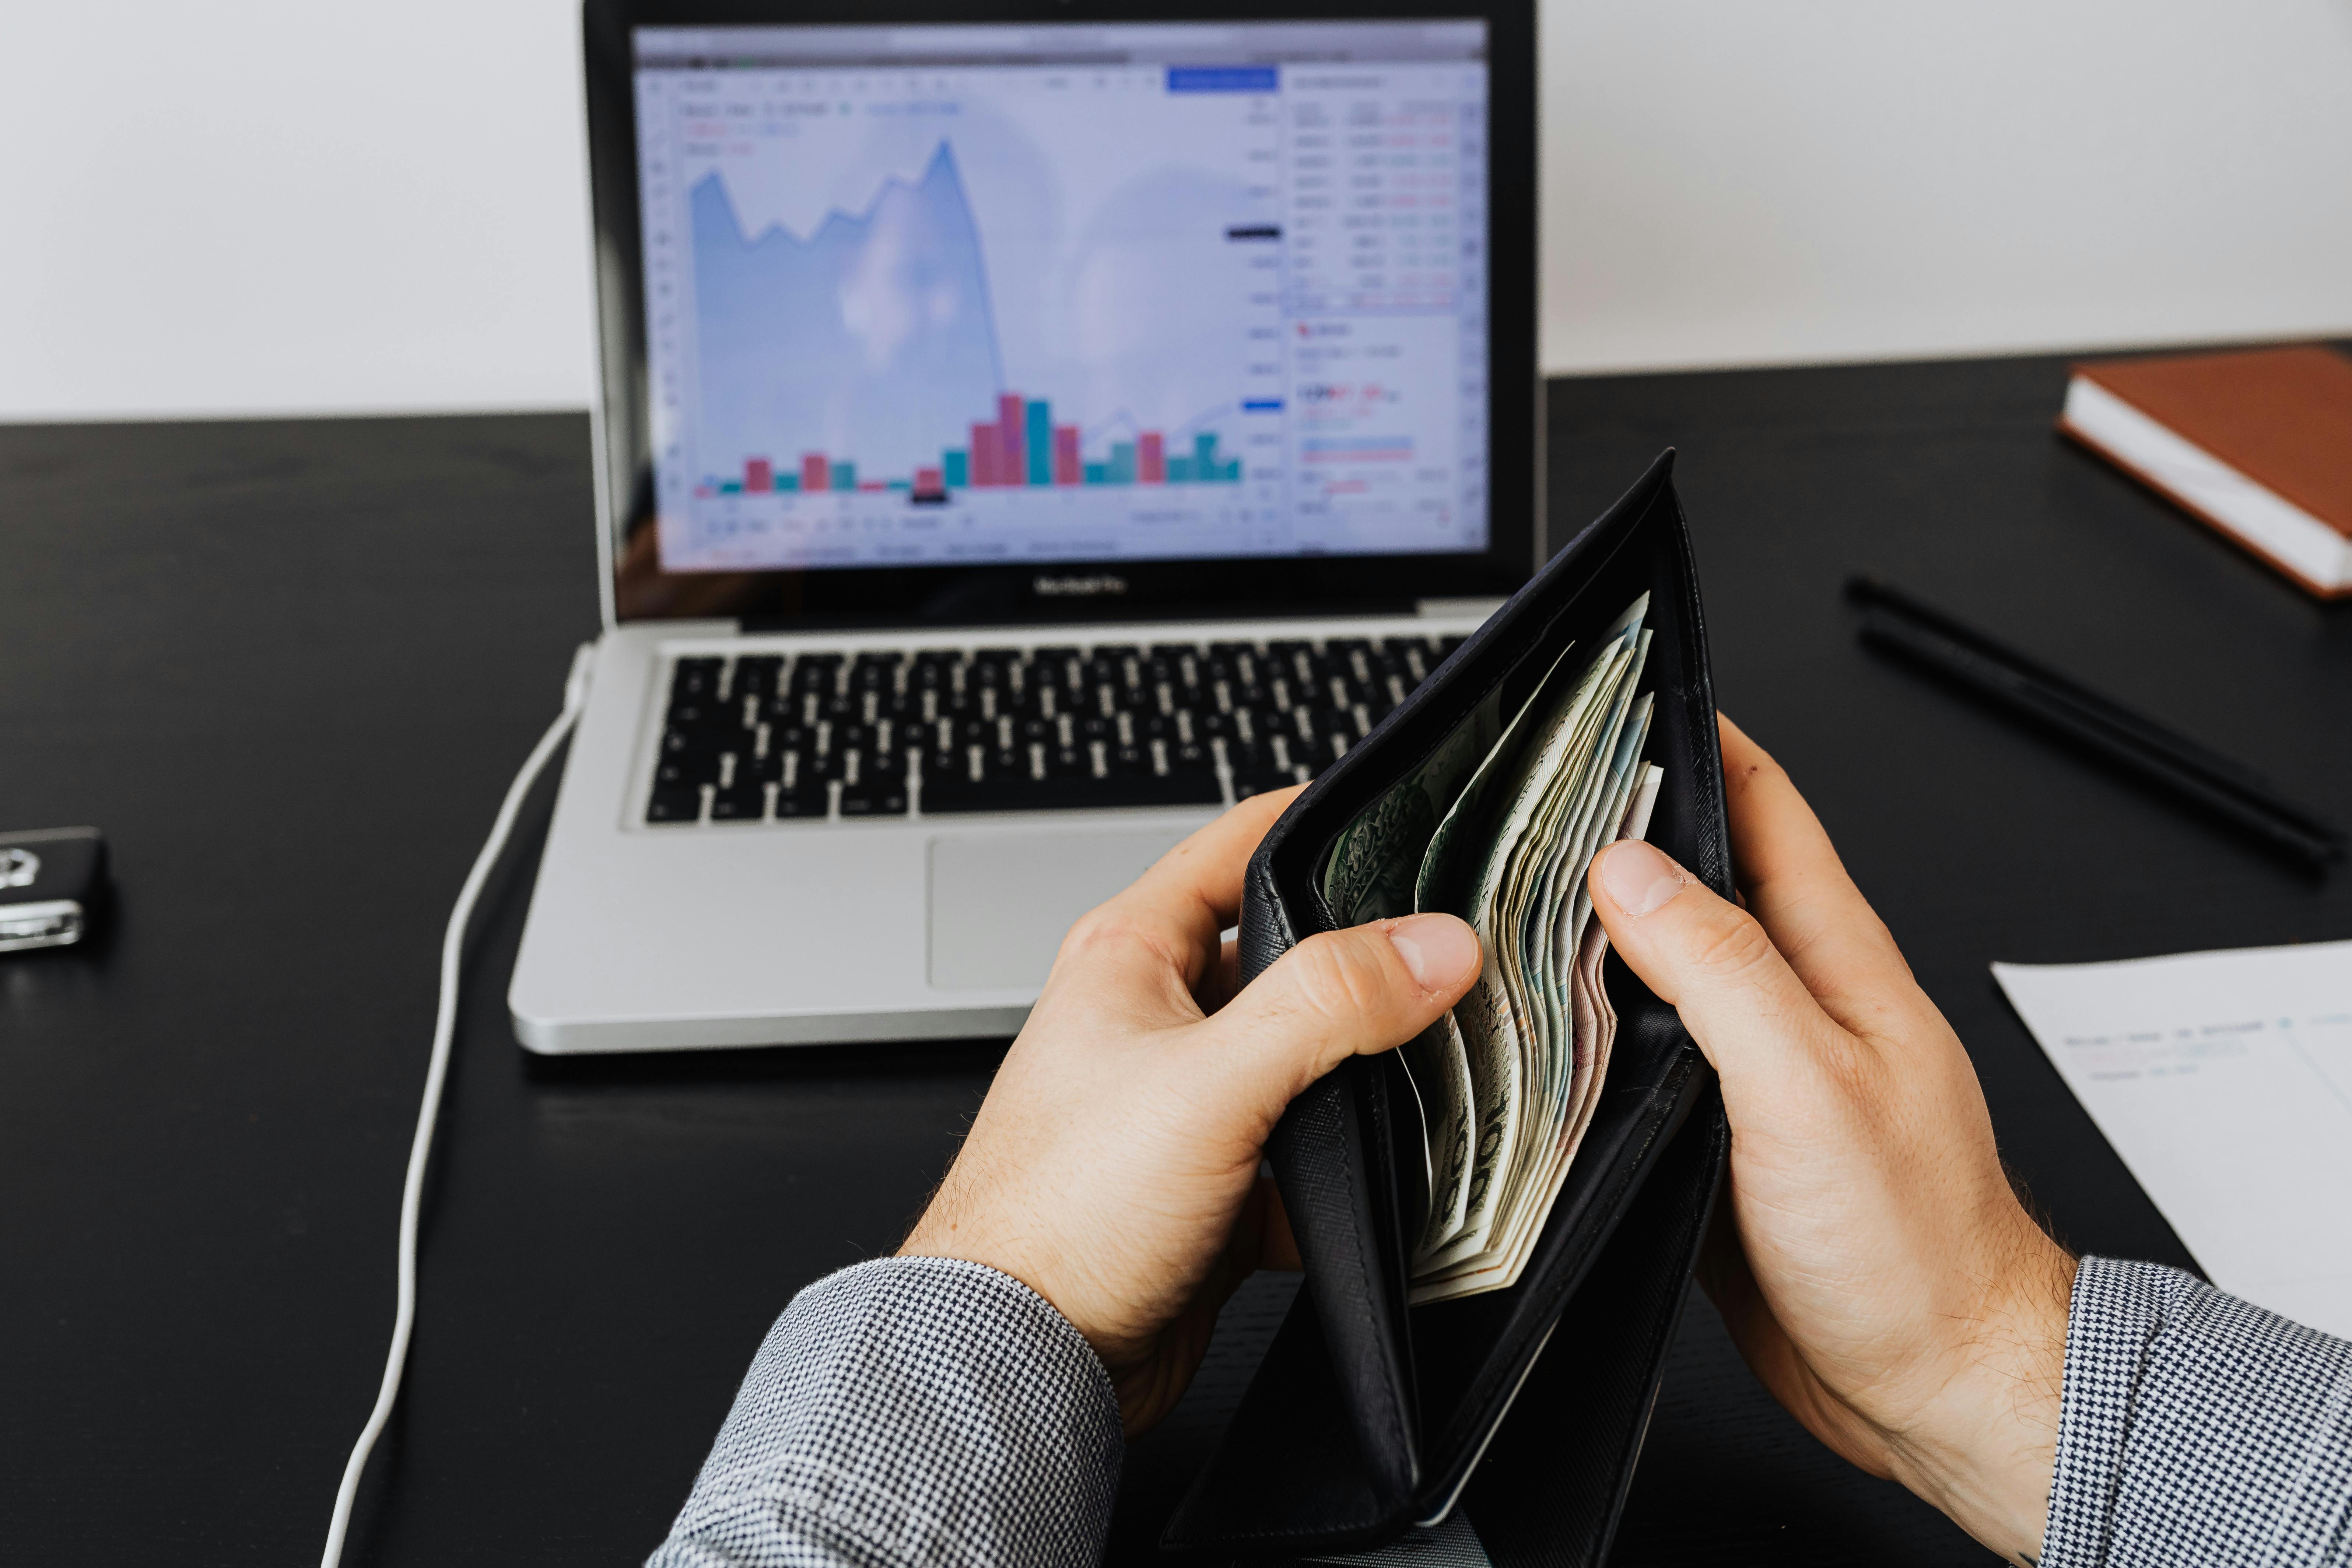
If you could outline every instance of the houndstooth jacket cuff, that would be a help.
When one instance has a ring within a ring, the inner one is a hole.
[[[648,1568],[797,1568],[806,1565],[920,1565],[924,1568],[1080,1568],[1100,1558],[1123,1454],[1118,1406],[1107,1372],[1083,1337],[1042,1298],[1008,1275],[963,1260],[911,1258],[866,1262],[814,1283],[800,1293],[767,1335],[669,1538],[648,1560]]]
[[[2219,1291],[2189,1275],[2155,1264],[2084,1258],[2071,1300],[2056,1461],[2041,1562],[2042,1568],[2140,1568],[2258,1563],[2273,1568],[2352,1563],[2352,1342],[2320,1333]]]

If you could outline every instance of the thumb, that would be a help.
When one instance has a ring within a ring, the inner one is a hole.
[[[1716,894],[1660,850],[1641,840],[1623,840],[1596,856],[1588,878],[1594,908],[1621,957],[1655,994],[1675,1006],[1714,1067],[1727,1080],[1786,1064],[1781,1051],[1794,1039],[1812,1039],[1833,1026],[1754,917]]]
[[[1224,1047],[1243,1089],[1273,1121],[1296,1095],[1349,1057],[1390,1049],[1417,1036],[1465,994],[1482,965],[1479,941],[1470,926],[1453,915],[1431,913],[1385,921],[1311,937],[1286,952],[1202,1026]]]

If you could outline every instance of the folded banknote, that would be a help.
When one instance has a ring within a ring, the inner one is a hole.
[[[1569,647],[1512,715],[1502,714],[1499,689],[1465,718],[1419,768],[1369,805],[1339,836],[1322,871],[1328,907],[1354,924],[1419,911],[1450,911],[1472,924],[1483,944],[1483,970],[1467,996],[1401,1053],[1420,1117],[1426,1171],[1426,1208],[1413,1227],[1412,1299],[1416,1304],[1507,1287],[1517,1280],[1563,1183],[1598,1099],[1617,1022],[1600,975],[1607,942],[1585,892],[1585,873],[1598,849],[1621,837],[1643,837],[1664,774],[1643,759],[1654,702],[1640,688],[1650,643],[1646,594],[1625,609],[1590,648]]]

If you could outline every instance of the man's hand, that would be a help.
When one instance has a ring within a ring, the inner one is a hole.
[[[1701,1276],[1751,1368],[1791,1413],[1828,1446],[1870,1472],[1900,1480],[2013,1563],[2039,1555],[2053,1467],[2074,1261],[2027,1215],[2003,1172],[1982,1093],[1961,1042],[1916,983],[1893,940],[1848,877],[1822,827],[1782,771],[1727,720],[1720,726],[1734,848],[1746,910],[1717,898],[1652,846],[1621,843],[1596,858],[1590,880],[1597,910],[1624,962],[1677,1011],[1719,1074],[1733,1133],[1729,1216],[1712,1237]]]
[[[1246,859],[1295,791],[1249,799],[1179,846],[1127,891],[1081,920],[1066,936],[1037,1005],[995,1079],[965,1144],[901,1253],[969,1259],[1000,1269],[1034,1289],[1084,1334],[1109,1369],[1129,1432],[1148,1428],[1174,1405],[1199,1363],[1220,1305],[1262,1259],[1291,1252],[1269,1187],[1257,1180],[1265,1142],[1292,1098],[1349,1056],[1391,1048],[1416,1036],[1466,990],[1481,963],[1475,934],[1451,915],[1423,915],[1313,936],[1234,995],[1234,952],[1219,937],[1236,920]]]

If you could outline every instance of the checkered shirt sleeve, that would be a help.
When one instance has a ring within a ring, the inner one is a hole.
[[[1118,1403],[1106,1370],[1081,1335],[1042,1298],[1006,1274],[961,1260],[913,1258],[868,1262],[821,1279],[800,1293],[766,1337],[669,1538],[648,1559],[648,1568],[799,1568],[811,1564],[962,1568],[1093,1564],[1102,1555],[1123,1447]]]
[[[2283,1568],[2352,1563],[2352,1343],[2299,1325],[2221,1292],[2187,1274],[2154,1264],[2084,1258],[2071,1302],[2056,1459],[2041,1563],[2043,1568],[2147,1568],[2234,1564]]]

